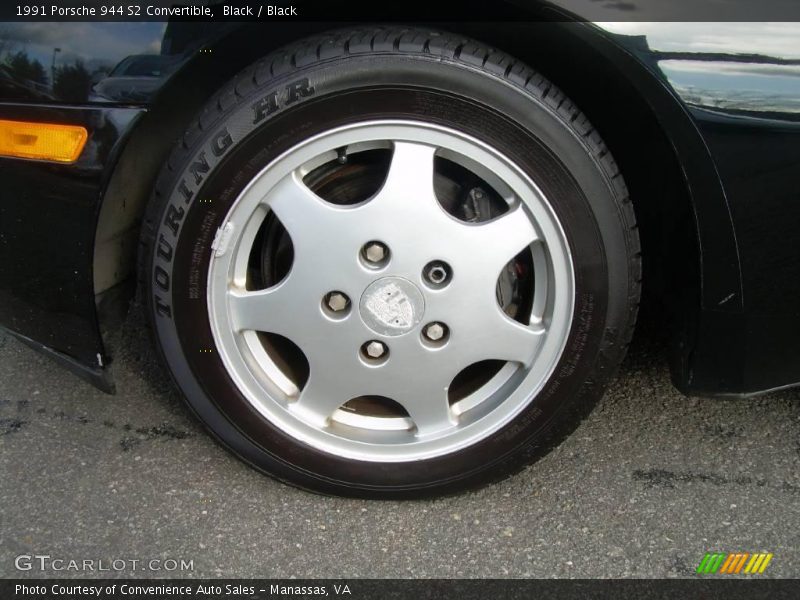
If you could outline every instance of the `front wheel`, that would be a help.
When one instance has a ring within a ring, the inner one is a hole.
[[[159,348],[190,406],[221,441],[249,463],[287,482],[322,493],[401,497],[453,492],[502,477],[527,463],[575,426],[601,395],[631,336],[639,295],[639,243],[626,188],[611,156],[584,116],[553,85],[516,60],[469,40],[430,31],[376,29],[338,32],[297,43],[252,65],[217,94],[174,152],[162,174],[143,229],[142,284]]]

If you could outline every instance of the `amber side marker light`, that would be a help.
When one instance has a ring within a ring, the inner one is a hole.
[[[76,161],[82,152],[88,137],[88,131],[82,126],[0,120],[0,156],[54,161],[65,163],[70,163]]]

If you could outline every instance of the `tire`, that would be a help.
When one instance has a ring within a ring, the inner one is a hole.
[[[188,404],[218,440],[246,462],[280,480],[319,493],[362,497],[405,498],[454,493],[503,478],[533,461],[573,430],[601,397],[630,342],[638,307],[641,273],[640,247],[634,214],[622,176],[604,143],[585,117],[563,93],[531,68],[503,53],[460,36],[419,29],[375,28],[338,31],[301,41],[268,55],[243,71],[213,97],[173,151],[161,173],[143,223],[140,257],[140,288],[158,349]],[[427,193],[429,179],[403,171],[402,147],[419,159],[430,145],[436,148],[434,182],[437,201],[458,220],[477,222],[434,228],[430,202],[402,205],[391,194],[403,172],[416,195]],[[303,170],[300,188],[312,177],[317,194],[332,203],[301,214],[274,182],[300,177],[295,163],[317,151],[324,157]],[[494,232],[509,231],[512,213],[529,240],[517,256],[512,253],[496,282],[472,274],[495,268],[513,243]],[[255,305],[238,298],[283,289],[307,289],[311,298]],[[350,242],[381,242],[346,265],[333,262]],[[487,357],[449,381],[447,406],[442,409],[439,380],[484,352]],[[363,306],[382,302],[367,275],[412,307],[382,304],[377,312]],[[268,216],[248,217],[248,201],[263,191],[275,224]],[[406,265],[451,251],[437,280],[422,264]],[[484,295],[482,280],[504,313],[468,308]],[[367,393],[328,413],[344,396],[361,385]],[[393,324],[380,315],[387,306],[400,315]],[[345,148],[333,162],[331,145],[344,139]],[[365,220],[365,205],[373,210],[387,217]],[[370,185],[380,163],[386,179]],[[420,404],[425,389],[433,390],[431,404]],[[474,395],[478,404],[453,412]],[[428,328],[432,319],[445,323],[443,330]],[[258,335],[261,319],[274,330]],[[440,189],[453,191],[445,208]],[[384,384],[404,402],[382,393]],[[354,283],[336,278],[352,271]],[[276,267],[288,255],[292,267]],[[343,300],[319,291],[342,292]],[[424,216],[412,220],[409,206]],[[347,217],[354,225],[334,225]]]

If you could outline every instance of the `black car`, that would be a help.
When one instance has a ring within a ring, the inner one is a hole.
[[[0,324],[109,393],[115,389],[100,316],[132,298],[135,287],[163,362],[194,412],[227,447],[256,468],[300,487],[325,493],[381,497],[409,497],[458,491],[506,476],[537,457],[575,428],[602,395],[631,342],[642,290],[655,301],[668,337],[673,384],[688,395],[748,395],[800,384],[800,26],[796,23],[588,23],[554,3],[516,3],[528,18],[501,22],[346,26],[322,22],[60,23],[39,41],[37,29],[19,21],[5,28],[12,40],[25,38],[31,64],[53,59],[52,73],[33,87],[5,68],[0,107]],[[135,66],[149,65],[133,85],[119,79]]]

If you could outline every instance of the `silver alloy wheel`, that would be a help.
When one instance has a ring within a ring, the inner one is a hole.
[[[351,459],[380,462],[412,461],[445,455],[474,444],[507,424],[534,399],[560,360],[570,329],[574,303],[574,272],[565,234],[546,198],[531,179],[508,158],[481,141],[448,128],[415,121],[370,121],[333,129],[302,142],[269,164],[248,184],[232,206],[215,240],[208,281],[209,317],[217,348],[227,371],[246,399],[269,421],[290,436],[319,450]],[[349,155],[381,147],[393,150],[385,182],[371,199],[351,206],[332,205],[315,194],[302,182],[309,172],[338,158],[343,147]],[[441,207],[434,191],[434,157],[446,158],[484,179],[509,206],[501,216],[477,225],[454,218]],[[294,260],[285,278],[267,289],[248,291],[248,261],[259,229],[272,211],[291,237]],[[501,270],[526,247],[530,249],[534,270],[530,319],[523,324],[507,316],[498,303],[496,287]],[[258,331],[286,337],[304,353],[309,367],[309,377],[301,389],[264,347]],[[451,404],[447,390],[460,371],[483,360],[506,361],[503,367],[475,391]],[[408,416],[392,417],[365,415],[341,409],[351,399],[369,395],[389,398],[403,408]],[[391,252],[389,260],[375,269],[362,260],[362,248],[377,239]],[[431,286],[422,269],[433,261],[443,261],[452,271],[445,286]],[[325,299],[334,290],[352,299],[347,308],[335,314],[325,307]],[[433,322],[447,325],[447,337],[433,344],[421,330]],[[361,346],[376,340],[389,350],[376,361],[364,355]]]

